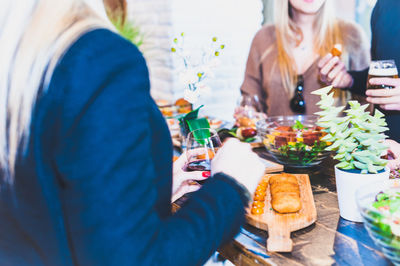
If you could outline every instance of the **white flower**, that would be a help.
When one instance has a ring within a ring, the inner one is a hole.
[[[184,99],[193,104],[198,100],[199,96],[199,90],[195,90],[185,89],[184,94]]]
[[[181,72],[180,71],[179,77],[180,81],[184,84],[192,84],[198,82],[198,78],[197,73],[195,70],[196,69],[188,68],[190,69],[186,69]]]
[[[181,83],[185,85],[186,89],[184,92],[184,98],[191,103],[195,103],[202,94],[211,94],[211,88],[201,82],[206,79],[214,76],[213,69],[220,64],[220,60],[215,57],[219,56],[224,46],[218,42],[216,37],[212,38],[212,42],[211,45],[204,46],[201,53],[193,53],[192,49],[188,50],[184,47],[183,34],[181,36],[173,40],[172,48],[171,49],[181,60],[182,69],[178,71],[178,78]]]

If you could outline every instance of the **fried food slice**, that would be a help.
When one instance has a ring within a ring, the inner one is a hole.
[[[269,180],[269,184],[271,184],[271,185],[276,182],[288,182],[296,184],[298,184],[297,179],[294,175],[289,174],[285,173],[281,173],[283,174],[275,175],[271,176]]]
[[[300,190],[298,182],[296,176],[284,173],[272,176],[269,180],[270,185],[271,199],[271,205],[274,210],[280,213],[291,213],[299,211],[301,208],[300,194]]]
[[[275,194],[272,198],[271,202],[272,208],[276,211],[280,213],[291,213],[299,211],[301,209],[301,205],[300,198],[297,193],[293,192],[280,192]]]
[[[297,193],[300,197],[300,192],[298,184],[282,182],[277,182],[277,183],[272,184],[270,190],[272,195],[273,194],[283,192],[292,192]]]
[[[342,53],[342,45],[340,44],[335,44],[333,48],[331,49],[331,53],[333,56],[337,56],[340,57]]]

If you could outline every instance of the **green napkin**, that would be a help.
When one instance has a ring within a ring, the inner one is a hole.
[[[199,119],[195,119],[187,121],[187,122],[189,126],[190,132],[193,132],[194,138],[199,142],[201,142],[201,140],[209,138],[211,136],[210,133],[210,126],[208,120],[205,118],[197,118]]]
[[[203,105],[201,105],[201,106],[179,118],[179,123],[181,131],[181,133],[185,139],[191,130],[189,127],[189,125],[188,121],[194,120],[198,118],[198,113],[201,107],[202,109]]]
[[[209,125],[208,119],[204,118],[196,118],[198,119],[189,120],[187,121],[189,128],[189,129],[191,132],[196,130],[204,128],[209,129],[210,127],[210,123]],[[209,132],[208,130],[206,131]]]

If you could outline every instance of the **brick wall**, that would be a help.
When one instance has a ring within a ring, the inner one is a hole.
[[[177,35],[182,31],[186,33],[186,41],[189,48],[199,47],[208,43],[212,36],[217,36],[227,46],[220,58],[222,64],[215,70],[215,77],[209,80],[208,84],[212,89],[212,95],[199,99],[199,104],[205,104],[202,114],[217,116],[226,119],[232,119],[232,114],[239,94],[239,89],[243,79],[244,70],[251,41],[256,31],[260,28],[263,18],[261,0],[204,0],[200,1],[188,0],[128,0],[128,19],[132,21],[139,26],[144,34],[144,43],[141,47],[150,71],[152,96],[156,99],[166,99],[172,101],[183,96],[183,87],[177,78],[176,67],[177,63],[170,51],[173,37]]]

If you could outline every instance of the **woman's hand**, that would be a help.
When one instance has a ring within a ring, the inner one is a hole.
[[[320,81],[328,85],[331,85],[336,88],[347,88],[353,86],[353,79],[346,69],[345,64],[341,61],[339,57],[335,56],[329,53],[321,59],[318,64],[318,67],[320,71]]]
[[[391,170],[398,169],[400,166],[400,143],[397,142],[389,139],[384,142],[389,146],[388,151],[388,156],[389,154],[392,158],[393,156],[393,160],[389,160],[387,165]]]
[[[243,143],[236,139],[228,139],[224,144],[222,148],[219,149],[211,164],[211,169],[212,175],[221,172],[227,174],[246,187],[252,195],[253,194],[265,170],[265,166],[260,160],[258,156],[251,150],[251,146],[247,143]]]
[[[206,171],[196,171],[188,172],[183,170],[187,162],[187,157],[185,152],[173,163],[173,178],[172,195],[171,202],[173,202],[187,193],[193,192],[199,189],[202,186],[193,180],[205,180],[210,176],[210,172]]]
[[[365,91],[367,96],[366,100],[371,103],[379,105],[382,109],[387,110],[400,110],[400,78],[371,78],[368,82],[372,85],[385,85],[395,87],[392,89],[374,89]]]

